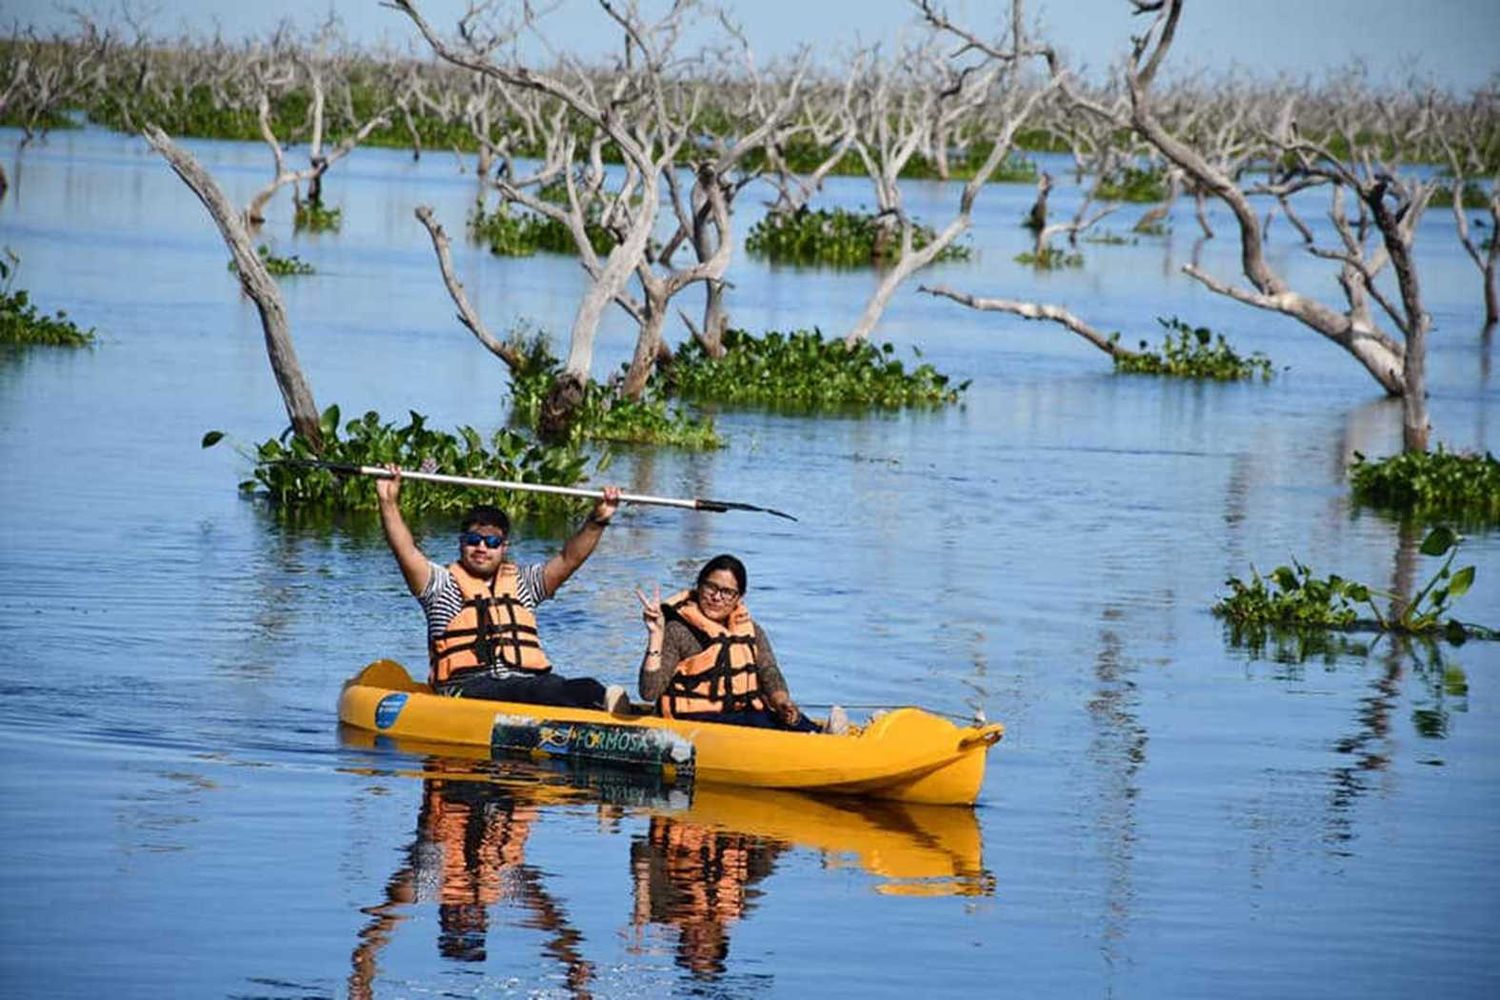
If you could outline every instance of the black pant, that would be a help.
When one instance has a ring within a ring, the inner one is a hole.
[[[599,709],[604,707],[605,687],[593,678],[568,679],[550,671],[530,676],[515,676],[500,678],[484,675],[456,681],[445,687],[442,693],[458,697],[555,706]]]
[[[693,713],[676,716],[676,718],[687,721],[704,721],[758,728],[775,729],[803,733],[821,733],[823,728],[802,714],[796,721],[789,725],[773,712],[763,709],[752,709],[737,712],[719,713]]]

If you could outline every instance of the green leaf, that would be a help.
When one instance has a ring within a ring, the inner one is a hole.
[[[1475,567],[1471,565],[1460,569],[1453,577],[1448,589],[1449,596],[1455,598],[1460,596],[1468,591],[1475,577]]]
[[[206,449],[215,445],[226,436],[224,431],[212,430],[203,435],[200,447]]]
[[[1446,526],[1440,525],[1432,530],[1425,538],[1420,547],[1420,551],[1423,555],[1432,556],[1441,556],[1456,544],[1457,537],[1454,531]]]

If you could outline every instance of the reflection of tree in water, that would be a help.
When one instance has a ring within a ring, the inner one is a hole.
[[[415,837],[408,849],[408,862],[387,880],[385,901],[362,911],[372,917],[359,933],[360,942],[353,953],[349,989],[350,997],[371,998],[377,971],[377,956],[413,904],[437,903],[439,924],[438,951],[455,961],[478,962],[486,959],[491,907],[504,902],[518,903],[528,914],[521,925],[548,933],[542,950],[564,968],[572,995],[587,998],[594,970],[581,954],[582,935],[570,925],[567,914],[546,889],[540,872],[524,862],[525,842],[539,813],[538,806],[512,788],[475,781],[429,778],[423,781],[423,799]],[[429,761],[429,770],[442,771],[441,761]]]
[[[1439,740],[1447,737],[1451,711],[1466,709],[1467,681],[1461,667],[1446,661],[1437,639],[1383,633],[1372,640],[1325,630],[1268,629],[1263,628],[1229,629],[1230,643],[1248,649],[1253,658],[1266,655],[1287,666],[1284,678],[1301,679],[1301,664],[1316,657],[1331,669],[1353,661],[1378,665],[1363,696],[1359,698],[1351,731],[1335,739],[1331,747],[1343,760],[1331,770],[1324,840],[1339,850],[1356,836],[1353,811],[1359,800],[1375,789],[1382,775],[1388,774],[1396,747],[1396,718],[1404,693],[1413,699],[1412,725],[1419,738]],[[1399,525],[1389,590],[1393,596],[1388,614],[1396,619],[1416,592],[1420,581],[1420,546],[1426,530],[1422,525],[1407,523]],[[1412,691],[1413,682],[1420,683],[1420,690]],[[1434,757],[1423,763],[1442,763]]]
[[[775,860],[786,845],[663,816],[652,817],[647,834],[631,842],[631,863],[635,900],[632,923],[639,931],[653,924],[675,928],[677,935],[676,962],[699,978],[716,979],[726,972],[730,927],[752,909],[761,892],[753,887],[772,872]]]
[[[1103,953],[1107,962],[1114,963],[1119,956],[1117,946],[1126,936],[1134,895],[1132,870],[1136,837],[1135,804],[1139,792],[1138,773],[1145,762],[1148,734],[1137,715],[1138,700],[1133,668],[1122,659],[1120,638],[1109,624],[1123,618],[1118,608],[1106,608],[1102,614],[1106,625],[1100,632],[1100,648],[1095,661],[1096,688],[1087,706],[1095,730],[1087,754],[1096,766],[1099,779],[1098,825],[1109,875],[1106,890]]]

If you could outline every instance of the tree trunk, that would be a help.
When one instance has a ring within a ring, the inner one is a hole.
[[[1500,296],[1497,296],[1497,287],[1495,261],[1492,256],[1484,273],[1485,328],[1490,328],[1500,321]],[[3,186],[0,186],[0,196],[3,196]],[[1494,238],[1500,239],[1500,234],[1496,234]],[[4,175],[0,175],[2,181]]]
[[[270,364],[293,429],[320,455],[324,447],[318,409],[297,358],[287,322],[285,308],[279,289],[257,254],[240,217],[210,174],[188,153],[179,147],[160,129],[148,124],[143,133],[149,144],[164,156],[175,171],[205,205],[233,256],[242,287],[259,309]]]
[[[724,355],[723,339],[728,327],[728,318],[723,305],[725,282],[721,279],[712,279],[707,282],[703,329],[701,340],[707,354],[711,357],[720,357]]]
[[[571,372],[564,370],[558,374],[540,408],[537,431],[543,442],[551,444],[559,444],[567,441],[577,412],[584,399],[584,382]]]
[[[1048,200],[1052,186],[1052,179],[1049,173],[1043,171],[1038,178],[1037,195],[1025,222],[1025,226],[1034,233],[1039,235],[1046,228],[1048,209]]]
[[[656,364],[662,343],[661,336],[669,300],[660,293],[647,289],[647,303],[635,349],[621,388],[621,397],[637,402],[641,398]]]
[[[706,290],[702,330],[696,336],[710,357],[718,357],[723,355],[722,341],[727,322],[723,304],[725,284],[721,276],[705,280]],[[692,237],[695,255],[699,262],[707,262],[714,256],[714,249],[710,242],[710,228],[713,224],[712,216],[707,213],[699,213],[695,216]],[[720,242],[725,238],[723,233],[718,233]]]
[[[329,165],[327,160],[320,156],[313,159],[313,172],[309,182],[307,202],[315,206],[322,206],[322,178]]]
[[[1144,212],[1132,228],[1133,233],[1151,233],[1167,218],[1180,193],[1181,183],[1181,175],[1176,171],[1172,171],[1168,191],[1163,201]]]

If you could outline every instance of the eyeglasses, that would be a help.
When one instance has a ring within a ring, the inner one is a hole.
[[[740,596],[740,591],[734,588],[725,587],[709,582],[705,582],[698,585],[698,591],[702,597],[715,600],[734,600]]]
[[[469,546],[477,546],[482,543],[489,549],[498,549],[507,543],[506,536],[495,534],[482,534],[474,532],[464,532],[459,535],[459,539],[462,545]]]

